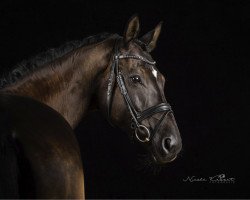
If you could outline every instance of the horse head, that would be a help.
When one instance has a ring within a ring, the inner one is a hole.
[[[150,52],[155,49],[157,41],[161,31],[162,23],[159,23],[156,28],[139,38],[138,36],[140,27],[138,16],[134,16],[129,21],[125,30],[123,37],[118,37],[115,42],[109,66],[107,67],[105,75],[101,81],[98,92],[98,96],[100,108],[111,124],[118,127],[124,131],[132,138],[142,145],[147,149],[155,163],[160,164],[171,162],[176,158],[182,147],[181,137],[174,116],[173,111],[166,99],[164,92],[165,78],[161,72],[156,68],[156,63],[152,58]]]

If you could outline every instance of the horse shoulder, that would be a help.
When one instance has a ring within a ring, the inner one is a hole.
[[[29,98],[11,95],[0,95],[0,109],[9,116],[10,126],[11,127],[10,136],[17,141],[29,163],[36,186],[36,193],[39,198],[83,198],[84,192],[83,172],[80,152],[78,144],[72,129],[70,126],[62,116],[54,110],[46,105]]]

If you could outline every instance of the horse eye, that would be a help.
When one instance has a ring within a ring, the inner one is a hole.
[[[134,75],[136,76],[132,76],[131,79],[133,83],[142,83],[141,80],[141,79],[139,75]]]

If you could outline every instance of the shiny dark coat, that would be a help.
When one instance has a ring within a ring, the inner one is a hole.
[[[0,146],[0,175],[1,179],[0,184],[0,198],[6,198],[84,198],[83,172],[80,152],[78,144],[72,129],[65,119],[57,112],[48,106],[30,98],[13,95],[0,94],[0,125],[1,129],[0,134],[1,141]]]

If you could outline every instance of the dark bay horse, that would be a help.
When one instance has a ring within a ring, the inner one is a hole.
[[[3,80],[0,99],[1,123],[1,145],[6,147],[5,156],[9,158],[9,162],[5,162],[5,174],[17,169],[7,167],[11,162],[18,167],[17,154],[23,154],[30,166],[30,173],[34,178],[35,197],[42,198],[84,198],[83,173],[80,156],[79,148],[72,130],[89,111],[98,109],[112,125],[116,126],[127,133],[129,137],[146,148],[151,159],[157,164],[164,164],[174,160],[181,149],[181,139],[171,106],[167,103],[164,93],[165,77],[157,70],[155,62],[149,54],[155,48],[161,29],[161,23],[154,29],[140,38],[138,36],[140,27],[138,17],[134,16],[129,21],[122,37],[116,34],[102,34],[79,41],[70,43],[57,49],[53,49],[19,65]],[[12,173],[12,179],[18,179],[16,173]],[[7,179],[1,172],[1,180]],[[5,153],[0,152],[0,156]]]

